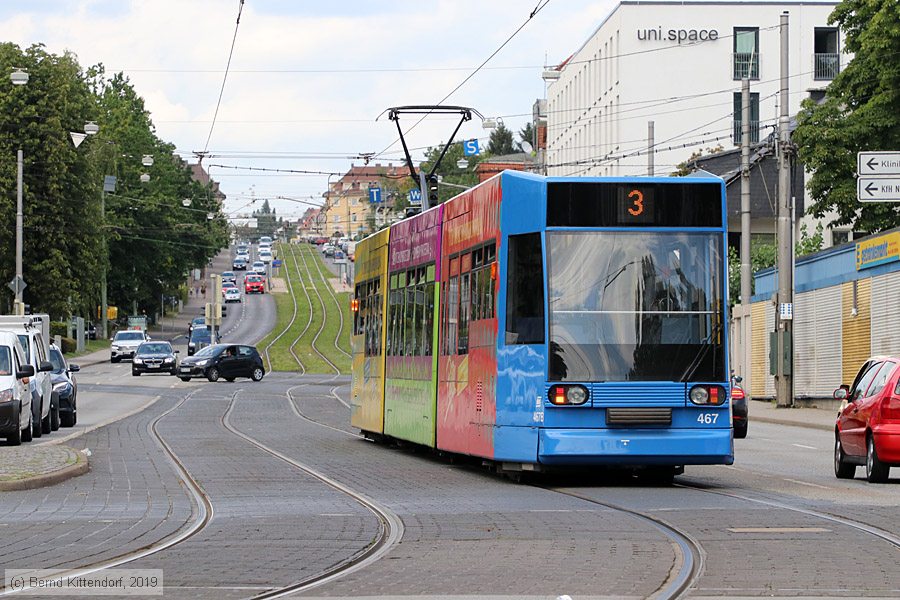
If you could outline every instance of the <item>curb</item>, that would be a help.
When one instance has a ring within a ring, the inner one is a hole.
[[[40,488],[56,484],[77,476],[87,473],[90,469],[88,460],[86,455],[81,452],[77,452],[77,459],[76,463],[53,472],[18,480],[8,481],[0,481],[0,492],[26,490]]]
[[[751,413],[749,419],[750,423],[757,422],[790,426],[827,431],[834,431],[834,424],[830,425],[790,420],[764,416],[756,416]]]

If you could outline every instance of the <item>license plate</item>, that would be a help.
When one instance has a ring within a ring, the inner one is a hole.
[[[160,366],[159,364],[151,364],[147,366],[152,369],[157,368],[161,367]]]
[[[191,368],[189,367],[183,367],[179,370],[184,373],[189,373],[191,370]]]

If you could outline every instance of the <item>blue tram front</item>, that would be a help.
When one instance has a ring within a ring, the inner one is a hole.
[[[550,465],[597,464],[676,466],[692,464],[731,464],[734,458],[728,385],[726,234],[724,182],[714,178],[546,178],[505,172],[502,176],[500,279],[498,305],[496,408],[492,459],[510,466],[538,463]]]

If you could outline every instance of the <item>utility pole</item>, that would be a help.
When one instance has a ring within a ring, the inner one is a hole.
[[[741,207],[740,276],[741,332],[740,330],[741,348],[740,363],[743,388],[748,397],[751,393],[751,309],[750,305],[751,291],[751,235],[749,150],[750,146],[750,79],[745,77],[742,81],[741,166]]]
[[[106,191],[104,183],[104,188],[101,192],[101,203],[100,207],[101,217],[101,234],[102,246],[101,259],[102,263],[101,274],[101,331],[103,340],[108,339],[108,309],[107,286],[107,274],[109,258],[106,235],[105,212],[105,197]]]
[[[655,123],[652,120],[648,122],[648,176],[654,176],[654,149],[655,139],[654,127]]]
[[[23,187],[23,153],[20,147],[17,151],[17,194],[16,217],[16,239],[15,262],[16,275],[15,284],[15,298],[14,313],[17,315],[24,315],[23,290],[24,286],[23,271]]]
[[[778,285],[776,321],[776,352],[775,356],[776,370],[776,379],[775,384],[777,407],[789,407],[793,405],[793,382],[792,378],[793,356],[792,333],[793,311],[793,287],[792,248],[793,242],[790,178],[791,145],[789,127],[789,81],[788,12],[784,11],[780,17],[781,48],[781,78],[780,95],[778,184],[777,213],[777,234],[778,238],[777,261]]]

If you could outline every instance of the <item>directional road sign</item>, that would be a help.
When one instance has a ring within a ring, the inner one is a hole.
[[[19,292],[24,290],[27,285],[24,280],[21,276],[17,276],[8,283],[8,287],[12,290],[14,294],[18,294]]]
[[[860,202],[900,201],[900,176],[894,177],[866,177],[860,176],[857,180],[857,188],[858,198]]]
[[[421,191],[415,188],[410,190],[408,195],[409,197],[409,203],[415,205],[421,204]]]
[[[371,187],[368,189],[369,197],[369,203],[382,203],[382,191],[380,187]]]
[[[900,175],[900,152],[885,152],[877,151],[875,152],[859,152],[858,157],[857,172],[860,177],[874,175]]]

